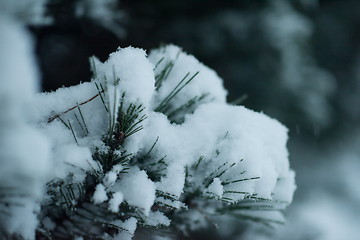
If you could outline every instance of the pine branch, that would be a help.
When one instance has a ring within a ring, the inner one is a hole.
[[[112,189],[118,187],[122,190],[121,181],[127,179],[133,169],[145,171],[146,175],[155,185],[163,180],[172,177],[166,175],[173,158],[168,159],[156,150],[161,150],[162,145],[158,147],[159,137],[150,145],[136,153],[132,154],[126,151],[126,142],[129,138],[143,129],[143,124],[146,119],[145,108],[142,104],[128,102],[125,90],[119,97],[118,85],[120,81],[113,66],[114,95],[109,94],[101,84],[95,83],[98,93],[87,100],[49,118],[48,123],[58,119],[72,132],[75,142],[79,144],[78,138],[86,136],[92,131],[86,123],[81,107],[99,97],[105,108],[109,122],[107,132],[103,135],[101,144],[92,147],[92,157],[98,166],[91,166],[91,170],[77,169],[86,175],[84,182],[75,182],[71,175],[64,179],[57,179],[47,185],[49,199],[43,205],[43,217],[48,216],[56,225],[55,229],[50,230],[39,226],[38,235],[55,239],[66,239],[81,235],[87,239],[99,238],[99,234],[107,234],[111,236],[127,230],[114,224],[115,219],[123,221],[132,218],[136,219],[138,225],[149,228],[154,228],[146,223],[147,213],[144,209],[130,205],[125,196],[124,201],[120,191],[116,210],[110,204],[115,194]],[[229,130],[224,135],[220,135],[217,140],[219,144],[209,153],[194,160],[194,164],[185,166],[185,182],[182,194],[177,196],[165,191],[155,190],[155,200],[151,208],[152,212],[158,211],[172,221],[172,228],[186,225],[186,218],[194,213],[202,216],[203,220],[216,227],[215,218],[220,215],[225,214],[269,225],[282,223],[275,219],[268,219],[252,215],[255,211],[280,212],[287,203],[263,198],[251,193],[245,185],[250,185],[261,177],[244,175],[248,169],[239,164],[243,159],[226,159],[227,154],[221,152],[221,144],[229,140]],[[198,105],[207,100],[210,94],[204,94],[192,97],[179,104],[175,104],[176,97],[195,79],[199,72],[192,74],[188,71],[183,78],[170,90],[155,108],[156,112],[164,113],[171,122],[181,124],[186,113],[192,113]],[[155,90],[159,91],[174,70],[175,60],[167,61],[163,56],[155,65]],[[63,115],[75,109],[79,109],[74,113],[75,123],[79,125],[81,134],[75,132],[71,121],[61,119]],[[96,76],[95,63],[93,59],[93,71]],[[117,211],[119,206],[121,214],[112,212]],[[210,214],[207,209],[214,211]],[[110,95],[115,99],[109,99]]]

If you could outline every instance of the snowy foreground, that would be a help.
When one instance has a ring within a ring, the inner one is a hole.
[[[17,234],[26,239],[34,239],[43,236],[51,236],[56,239],[99,236],[105,239],[131,239],[137,227],[168,227],[184,232],[208,225],[209,216],[228,214],[242,218],[272,224],[284,221],[280,211],[290,204],[295,188],[294,173],[289,167],[287,144],[287,130],[283,125],[262,113],[226,103],[226,91],[221,80],[216,73],[176,46],[170,45],[151,51],[148,56],[144,50],[130,47],[116,50],[104,64],[95,58],[90,59],[94,76],[90,82],[48,93],[37,93],[38,74],[30,38],[22,25],[5,18],[0,20],[0,46],[4,51],[0,57],[0,110],[0,166],[0,211],[1,231],[5,235]]]

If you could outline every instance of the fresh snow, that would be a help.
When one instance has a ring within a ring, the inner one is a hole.
[[[102,203],[108,199],[108,198],[104,185],[100,184],[99,183],[96,187],[93,197],[93,200],[95,204],[98,204]]]
[[[38,89],[38,73],[33,50],[33,43],[26,29],[14,19],[2,15],[2,6],[10,7],[10,1],[1,1],[0,6],[0,45],[1,49],[0,62],[0,143],[0,164],[1,168],[0,181],[1,198],[0,203],[0,231],[5,231],[11,234],[15,233],[26,239],[35,239],[35,230],[38,224],[37,214],[40,208],[39,204],[44,194],[44,187],[48,176],[48,172],[51,166],[49,161],[51,145],[46,137],[41,133],[37,127],[27,123],[32,116],[33,106],[28,102]],[[5,203],[9,203],[7,209]]]
[[[29,168],[40,173],[33,180],[42,188],[45,182],[57,178],[67,182],[71,176],[71,183],[85,182],[88,171],[95,171],[99,177],[92,199],[95,204],[107,204],[110,212],[121,213],[121,205],[125,203],[141,211],[145,217],[145,223],[152,226],[170,225],[170,220],[162,213],[151,208],[156,204],[160,206],[170,206],[176,209],[186,209],[188,206],[181,202],[182,195],[192,191],[200,191],[204,197],[220,200],[224,198],[230,203],[238,202],[249,196],[284,202],[283,207],[290,203],[295,189],[294,174],[289,167],[287,144],[287,129],[282,124],[262,113],[258,113],[241,106],[233,106],[226,103],[226,91],[221,80],[215,72],[201,63],[194,57],[181,51],[180,47],[169,45],[152,51],[148,58],[144,50],[131,47],[119,49],[110,55],[108,60],[103,63],[95,58],[91,59],[94,75],[92,82],[66,88],[61,88],[54,92],[35,94],[37,74],[34,70],[32,57],[27,45],[23,54],[14,55],[14,62],[21,56],[25,66],[29,65],[28,84],[30,90],[20,94],[17,84],[7,83],[10,94],[4,94],[6,102],[13,99],[14,107],[8,108],[6,104],[1,105],[3,109],[7,109],[9,118],[1,117],[1,121],[7,122],[12,128],[19,127],[24,137],[18,144],[24,150],[20,151],[8,151],[9,158],[18,159],[13,163],[29,161],[23,164],[25,170],[17,169],[20,173],[26,174]],[[125,151],[136,159],[148,153],[147,163],[129,165],[116,164],[106,171],[93,158],[94,150],[106,153],[110,150],[104,143],[103,139],[119,113],[118,108],[123,94],[125,107],[135,104],[145,107],[146,120],[142,122],[143,129],[126,139],[123,146],[114,152]],[[176,123],[163,113],[154,111],[188,72],[192,75],[198,72],[197,76],[176,95],[169,103],[170,109],[176,109],[195,97],[202,95],[207,96],[192,106],[191,111],[179,111],[176,116]],[[138,221],[134,218],[123,221],[114,221],[116,225],[127,230],[118,234],[115,239],[132,239]],[[36,216],[31,212],[33,218],[27,225],[27,229],[21,227],[23,223],[8,224],[10,230],[30,237],[37,224]],[[172,70],[159,88],[155,89],[155,77],[171,60],[174,64]],[[153,179],[149,166],[153,166],[160,158],[165,168],[158,171],[159,179]],[[9,70],[5,76],[19,82],[25,80],[19,71]],[[15,119],[21,118],[24,107],[32,107],[32,113],[26,116],[27,122],[16,123]],[[36,159],[27,154],[26,140],[36,145]],[[199,220],[199,226],[206,223],[199,214],[189,210],[187,217]],[[0,146],[10,146],[15,140],[9,135],[1,141],[8,141]],[[23,33],[17,32],[15,26],[14,30],[8,29],[10,35],[15,33],[14,42]],[[15,172],[12,162],[5,162],[4,166]],[[2,64],[13,70],[15,65]],[[28,208],[36,206],[35,202],[29,203]],[[44,163],[41,169],[37,166],[39,162]],[[30,136],[29,130],[33,139],[27,140],[26,136]],[[30,41],[24,40],[25,45]]]
[[[218,178],[214,178],[213,180],[206,190],[210,195],[212,194],[216,196],[217,198],[221,198],[222,197],[224,192],[224,188],[222,184],[220,179]]]
[[[153,205],[155,198],[155,185],[148,177],[145,171],[141,171],[137,168],[133,167],[124,177],[111,188],[112,191],[117,192],[122,192],[125,200],[131,205],[142,209],[145,215],[149,214],[151,206]]]
[[[110,54],[108,59],[103,63],[93,57],[93,71],[95,75],[95,79],[101,83],[107,83],[117,85],[120,91],[120,94],[126,93],[126,100],[128,104],[133,103],[142,103],[146,108],[149,104],[154,91],[154,77],[152,64],[147,60],[145,51],[141,49],[130,47],[122,49],[120,48],[115,52]],[[119,82],[119,84],[115,83]]]
[[[115,192],[112,197],[110,201],[109,202],[109,208],[112,212],[116,213],[119,212],[119,207],[122,202],[123,202],[124,196],[121,192]]]
[[[146,220],[145,223],[150,226],[168,226],[170,225],[170,221],[163,213],[159,211],[154,211],[156,212],[150,212],[149,216]]]

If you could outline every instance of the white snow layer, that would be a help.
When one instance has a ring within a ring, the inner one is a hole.
[[[208,187],[206,191],[211,195],[212,194],[216,196],[217,198],[221,198],[223,196],[224,188],[220,179],[218,178],[214,178],[212,182]]]
[[[93,57],[93,69],[95,77],[98,81],[103,83],[107,82],[113,84],[119,81],[118,86],[121,94],[126,93],[126,103],[141,103],[145,107],[149,106],[150,100],[154,93],[154,83],[155,83],[152,64],[147,60],[145,51],[141,49],[130,47],[121,49],[120,47],[116,52],[110,54],[108,59],[103,63]]]
[[[38,223],[36,213],[39,212],[39,202],[43,194],[43,187],[48,174],[49,164],[50,146],[46,138],[40,133],[38,129],[26,122],[30,118],[32,106],[28,102],[37,89],[38,85],[38,74],[34,56],[32,50],[32,42],[26,29],[17,22],[9,17],[1,16],[2,7],[10,3],[10,1],[2,1],[0,5],[0,46],[1,50],[0,61],[0,164],[0,231],[5,231],[11,234],[15,233],[21,236],[25,239],[35,239],[35,230]],[[9,203],[8,207],[5,203]]]
[[[165,176],[157,186],[158,188],[168,182],[165,187],[169,193],[176,195],[180,194],[184,181],[183,172],[177,167],[178,171],[173,171],[171,166],[188,166],[195,163],[200,157],[204,155],[204,160],[199,173],[199,182],[223,165],[228,167],[232,164],[235,164],[220,177],[226,191],[245,191],[249,194],[256,194],[260,197],[271,199],[276,187],[277,194],[286,200],[290,201],[295,187],[293,180],[294,176],[289,169],[288,152],[286,147],[287,137],[287,129],[277,121],[261,113],[257,113],[243,107],[217,103],[203,104],[191,115],[186,116],[184,124],[178,125],[171,124],[163,115],[156,113],[150,114],[148,123],[143,130],[146,132],[143,143],[149,148],[154,141],[155,136],[160,137],[153,151],[154,157],[158,159],[165,155],[169,166],[167,171],[168,181]],[[245,195],[235,193],[226,195],[236,201],[242,199]],[[218,169],[217,174],[221,173],[226,167]],[[277,187],[278,182],[280,183],[282,188]],[[163,186],[160,190],[164,191]]]
[[[226,91],[221,80],[214,71],[205,66],[192,56],[184,53],[176,46],[171,45],[152,51],[148,59],[145,51],[131,47],[118,50],[110,55],[108,60],[103,63],[94,58],[92,59],[94,75],[93,82],[80,84],[73,87],[59,89],[55,92],[38,94],[33,97],[29,103],[34,109],[30,120],[31,124],[35,123],[47,137],[52,147],[50,155],[51,163],[54,167],[50,172],[51,177],[64,179],[70,174],[76,176],[73,181],[83,182],[85,176],[84,172],[94,169],[104,171],[92,158],[92,153],[96,147],[106,153],[107,149],[102,140],[109,128],[109,116],[99,95],[104,97],[105,105],[116,107],[110,114],[116,116],[121,94],[125,94],[125,105],[143,104],[148,119],[142,123],[144,129],[126,139],[124,149],[133,155],[145,153],[157,142],[150,154],[149,164],[160,159],[164,161],[166,168],[158,173],[162,174],[159,181],[150,180],[146,171],[134,166],[123,172],[122,165],[116,165],[109,171],[104,173],[102,181],[97,187],[93,199],[96,204],[108,201],[110,211],[118,213],[120,204],[124,201],[130,205],[142,209],[148,223],[154,225],[170,225],[169,219],[156,212],[150,212],[154,202],[166,204],[177,208],[181,207],[180,197],[185,191],[185,180],[191,185],[190,190],[200,190],[205,195],[210,193],[217,198],[225,198],[232,202],[240,201],[246,196],[255,195],[262,198],[291,202],[293,193],[295,189],[294,174],[289,168],[287,145],[287,130],[283,125],[262,113],[257,113],[240,106],[231,106],[226,103]],[[180,124],[174,124],[163,114],[154,111],[163,98],[167,96],[188,72],[192,75],[199,71],[198,75],[176,95],[171,104],[173,108],[179,107],[194,97],[205,94],[209,97],[195,108],[193,112],[183,116],[184,122]],[[6,62],[1,62],[1,66],[8,66],[11,70],[7,71],[3,79],[16,79],[23,84],[23,80],[37,74],[33,72],[34,66],[27,67],[30,72],[24,75]],[[155,89],[155,77],[168,61],[173,61],[174,65],[167,79],[163,81],[161,87]],[[40,144],[34,140],[34,133],[29,144],[38,144],[32,149],[39,149],[36,161],[47,161],[46,143]],[[126,222],[118,223],[129,229],[118,236],[119,239],[124,237],[131,238],[136,226],[136,219],[130,219]],[[23,97],[32,95],[17,88],[18,84],[7,81],[4,85]],[[1,94],[9,97],[0,103],[2,108],[6,109],[8,98],[18,100],[11,95]],[[33,159],[34,154],[23,155],[19,161],[25,161],[26,157]],[[156,191],[169,196],[174,200],[155,195]],[[20,118],[16,112],[13,119],[0,118],[2,122]],[[95,83],[104,87],[105,93],[97,90]],[[19,223],[13,231],[25,231]],[[12,56],[22,48],[18,48],[5,56]],[[20,61],[26,61],[29,57],[28,51]],[[185,168],[189,169],[189,178],[185,179]],[[16,26],[6,37],[16,33]],[[19,108],[25,102],[19,101]],[[9,114],[14,108],[8,108]],[[34,168],[39,171],[37,163]],[[24,62],[25,70],[28,63]],[[13,41],[19,41],[17,36]]]
[[[140,171],[138,168],[134,167],[130,169],[128,174],[124,175],[124,177],[112,187],[112,191],[117,192],[122,192],[125,200],[131,205],[142,209],[145,215],[149,214],[151,206],[153,205],[155,198],[155,185],[148,177],[145,171]]]
[[[119,212],[119,207],[120,205],[123,201],[124,196],[123,195],[121,192],[115,192],[112,197],[110,201],[109,202],[109,208],[112,212],[117,213],[115,212]]]
[[[156,211],[154,212],[150,212],[149,216],[146,220],[145,223],[150,226],[157,226],[161,225],[164,226],[168,226],[170,225],[170,221],[162,212]]]
[[[104,185],[100,184],[99,183],[96,187],[95,191],[93,195],[93,200],[95,204],[99,204],[102,203],[108,199],[108,198]]]

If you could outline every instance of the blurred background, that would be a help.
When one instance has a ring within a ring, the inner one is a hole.
[[[286,212],[288,223],[276,229],[270,229],[261,225],[244,223],[233,219],[223,220],[219,230],[208,228],[192,234],[183,239],[223,239],[340,240],[360,239],[360,57],[360,1],[352,0],[206,0],[135,0],[50,0],[47,6],[47,13],[53,20],[53,24],[29,27],[35,39],[38,59],[41,69],[43,90],[48,91],[90,80],[91,74],[88,59],[92,54],[104,61],[110,53],[121,47],[131,45],[149,50],[157,47],[162,43],[175,43],[216,71],[224,79],[224,83],[229,92],[228,101],[243,100],[241,104],[257,111],[262,111],[284,123],[289,129],[290,140],[288,144],[292,169],[296,170],[298,187],[293,203]]]

